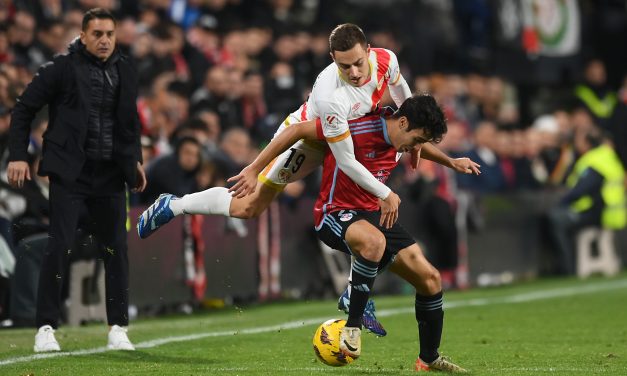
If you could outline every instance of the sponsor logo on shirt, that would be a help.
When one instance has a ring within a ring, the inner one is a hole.
[[[353,104],[351,111],[354,113],[356,113],[360,107],[361,103],[362,102],[358,102],[358,103]]]

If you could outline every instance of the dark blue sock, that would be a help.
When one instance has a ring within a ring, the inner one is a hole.
[[[440,344],[443,327],[443,295],[441,291],[433,296],[423,296],[416,294],[415,307],[416,320],[418,321],[420,346],[420,359],[428,363],[432,362],[439,357],[438,349]]]
[[[357,327],[361,328],[362,324],[362,316],[370,294],[370,292],[377,274],[378,267],[378,263],[366,260],[358,256],[352,266],[352,274],[351,289],[349,313],[346,327]]]

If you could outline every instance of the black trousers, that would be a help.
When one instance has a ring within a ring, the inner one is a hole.
[[[56,176],[51,176],[49,193],[50,213],[49,237],[40,272],[37,302],[36,324],[38,328],[44,325],[50,325],[54,328],[58,327],[61,310],[61,296],[64,281],[68,273],[69,261],[81,211],[87,210],[89,231],[94,234],[99,242],[105,269],[106,305],[108,325],[128,326],[128,268],[126,218],[126,193],[122,170],[112,161],[87,161],[77,181],[70,182]]]
[[[432,264],[439,270],[454,270],[458,264],[458,251],[459,243],[454,211],[449,202],[439,197],[434,195],[426,201],[421,208],[420,212],[423,217],[421,220],[424,232],[423,235],[427,244],[427,257]]]
[[[549,215],[551,238],[553,245],[556,258],[556,262],[553,268],[553,273],[560,275],[576,275],[576,269],[575,252],[576,254],[575,237],[577,232],[587,226],[601,226],[601,212],[595,209],[584,212],[575,212],[567,207],[557,206],[550,210]]]

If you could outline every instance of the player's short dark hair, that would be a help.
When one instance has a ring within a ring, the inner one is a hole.
[[[367,42],[365,34],[359,26],[350,23],[346,23],[337,26],[331,33],[329,37],[329,45],[331,53],[338,51],[346,51],[352,49],[356,44],[360,44],[365,49],[367,46]]]
[[[404,115],[409,121],[408,131],[415,129],[424,129],[425,135],[431,142],[438,143],[442,140],[443,136],[447,131],[447,123],[443,111],[432,96],[427,94],[416,94],[403,102],[399,109],[393,114],[392,118],[399,118]]]
[[[83,17],[82,24],[82,31],[86,31],[88,27],[89,22],[94,19],[109,19],[117,26],[117,21],[113,14],[107,10],[102,8],[92,8],[85,13]]]

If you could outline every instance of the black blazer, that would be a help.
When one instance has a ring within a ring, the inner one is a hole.
[[[73,182],[79,175],[86,159],[84,148],[87,132],[87,125],[91,94],[89,77],[89,60],[76,47],[77,40],[72,45],[68,54],[57,56],[52,61],[42,65],[33,79],[19,98],[13,110],[9,134],[9,161],[27,161],[27,152],[31,123],[37,112],[45,105],[49,104],[49,124],[44,136],[42,156],[38,174],[44,176],[52,174]],[[136,163],[141,161],[140,126],[136,105],[138,76],[128,57],[121,56],[115,64],[118,68],[120,85],[116,113],[117,121],[113,130],[113,159],[122,169],[127,183],[133,187],[136,181]]]

